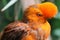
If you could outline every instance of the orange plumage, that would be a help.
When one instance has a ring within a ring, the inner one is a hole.
[[[8,37],[9,38],[10,36],[11,40],[16,40],[16,37],[20,37],[17,40],[21,39],[20,40],[46,40],[49,36],[50,35],[51,27],[50,24],[48,23],[47,19],[54,17],[57,14],[58,10],[55,4],[51,3],[51,2],[45,2],[45,3],[41,3],[41,4],[35,4],[35,5],[32,5],[26,9],[23,16],[23,21],[21,22],[18,21],[18,22],[14,22],[14,23],[12,23],[12,24],[8,25],[8,27],[5,29],[4,33],[6,33],[5,37],[4,37],[4,35],[2,37],[3,40],[5,40],[5,39],[3,39],[3,37],[7,39],[6,37]],[[27,34],[25,35],[25,33]],[[10,33],[10,34],[7,34]],[[15,33],[13,34],[13,33]],[[18,35],[18,34],[20,34]],[[6,36],[6,35],[8,35]],[[19,35],[21,35],[19,36]],[[15,36],[17,36],[15,37]],[[27,26],[28,26],[28,27]],[[27,27],[27,28],[26,28]],[[9,30],[10,30],[10,31]],[[17,33],[17,34],[16,34]],[[9,35],[9,36],[8,36]],[[12,35],[12,36],[11,35]],[[21,38],[22,37],[22,38]]]
[[[37,4],[37,7],[42,11],[43,15],[47,18],[51,18],[55,16],[57,14],[58,10],[56,6],[56,5],[51,2],[44,2],[46,3]]]
[[[49,19],[53,17],[57,14],[58,10],[55,4],[54,4],[50,2],[46,2],[44,3],[38,4],[30,6],[30,7],[25,10],[26,14],[25,12],[24,17],[26,17],[26,19],[29,23],[30,27],[32,26],[33,29],[36,30],[39,28],[43,29],[42,30],[41,32],[40,30],[40,37],[44,37],[43,38],[39,40],[43,40],[44,38],[44,40],[48,38],[50,34],[51,28],[50,24],[48,23],[47,19]],[[28,35],[26,38],[29,37]],[[35,40],[34,37],[32,40],[34,39]]]

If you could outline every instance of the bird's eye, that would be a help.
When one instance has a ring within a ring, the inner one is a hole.
[[[42,14],[38,13],[35,15],[40,16],[44,16]]]

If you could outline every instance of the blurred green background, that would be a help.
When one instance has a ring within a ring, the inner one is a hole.
[[[57,16],[53,18],[48,20],[50,22],[52,30],[51,33],[53,40],[60,40],[60,0],[44,0],[44,2],[49,1],[50,1],[56,4],[58,8],[58,10],[59,10],[57,15],[55,15]],[[15,4],[13,5],[3,12],[0,12],[0,33],[5,27],[5,26],[14,21],[15,14],[13,13],[15,13],[14,8],[15,10]],[[7,3],[11,0],[0,0],[0,11]],[[18,20],[21,20],[23,15],[22,8],[20,8],[19,15],[18,16]]]

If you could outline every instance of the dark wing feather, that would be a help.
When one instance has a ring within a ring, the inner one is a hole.
[[[23,37],[24,36],[27,34],[27,30],[24,28],[28,27],[28,25],[24,23],[17,21],[18,22],[14,22],[8,25],[3,32],[3,34],[1,38],[1,40],[21,40]]]

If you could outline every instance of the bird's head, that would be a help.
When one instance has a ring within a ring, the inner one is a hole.
[[[46,3],[37,4],[33,5],[26,9],[24,13],[25,13],[24,16],[27,20],[32,21],[36,21],[34,22],[39,21],[41,21],[39,22],[44,21],[47,19],[49,19],[53,17],[57,14],[58,10],[56,5],[50,2],[44,2]]]
[[[38,8],[35,8],[36,7],[31,6],[25,11],[24,17],[26,18],[28,21],[34,21],[34,22],[37,22],[37,21],[44,21],[42,19],[44,19],[44,17],[41,11]],[[40,20],[41,19],[41,20]]]

